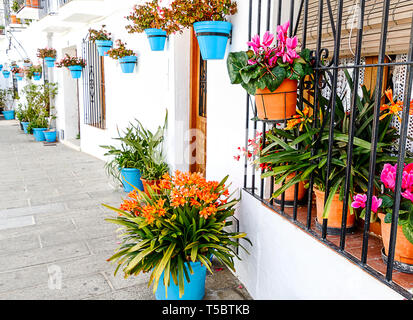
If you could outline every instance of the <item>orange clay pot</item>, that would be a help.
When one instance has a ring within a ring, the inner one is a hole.
[[[39,0],[31,0],[31,6],[34,8],[39,8]]]
[[[284,200],[284,201],[288,202],[292,202],[294,201],[295,189],[295,185],[289,188],[285,191]],[[300,201],[304,199],[307,190],[304,187],[304,183],[300,181],[298,184],[298,192],[297,201]],[[285,183],[289,182],[293,177],[294,179],[295,174],[290,174],[286,179]],[[275,191],[283,186],[280,184],[276,184],[275,183],[274,187]],[[281,196],[280,196],[275,199],[281,201]]]
[[[12,24],[18,24],[18,21],[16,15],[10,15],[11,23]]]
[[[25,2],[25,6],[28,7],[32,7],[32,0],[26,0]]]
[[[381,222],[382,221],[378,220],[374,222],[370,222],[369,228],[369,232],[375,236],[380,237],[381,237]],[[365,221],[362,219],[358,219],[356,224],[358,228],[364,231],[364,229]]]
[[[339,201],[339,195],[340,194],[336,193],[333,198],[328,215],[328,220],[327,227],[337,229],[341,229],[342,219],[343,201]],[[316,197],[317,217],[317,221],[319,224],[323,224],[323,216],[325,196],[325,192],[319,190],[314,187],[314,192]],[[348,209],[346,225],[346,228],[351,228],[355,226],[355,214],[351,215]]]
[[[397,226],[397,234],[394,259],[399,262],[405,263],[413,266],[413,244],[409,242],[403,233],[401,226]],[[385,250],[385,254],[388,255],[390,238],[391,228],[391,223],[384,223],[385,214],[381,213],[378,213],[379,218],[382,222],[381,225],[381,229],[383,244]]]
[[[257,89],[255,97],[257,109],[258,118],[268,120],[282,120],[290,118],[296,114],[297,94],[297,81],[295,80],[285,79],[279,87],[274,92],[270,92],[268,88],[262,89]]]
[[[148,185],[153,189],[153,186],[158,184],[159,182],[159,180],[148,180],[141,178],[142,183],[144,188],[144,192],[149,196],[148,188],[147,187]],[[158,191],[157,190],[152,190],[156,193],[158,193]]]

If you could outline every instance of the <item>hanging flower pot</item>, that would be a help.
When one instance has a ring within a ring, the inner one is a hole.
[[[33,65],[30,61],[26,61],[28,62],[23,62],[23,67],[29,68],[30,67]]]
[[[125,192],[129,192],[128,193],[132,191],[136,188],[142,191],[144,191],[144,190],[141,179],[141,174],[139,169],[133,168],[122,168],[121,171],[121,178],[123,186]]]
[[[46,141],[50,143],[55,142],[56,142],[57,135],[56,130],[45,130],[47,131],[43,131],[45,138]]]
[[[270,120],[281,120],[290,118],[296,113],[297,95],[297,80],[285,79],[279,87],[272,93],[268,88],[256,90],[255,98],[257,110],[257,114],[259,119]]]
[[[23,74],[18,74],[17,72],[16,77],[16,78],[18,81],[22,81],[23,77]]]
[[[161,29],[151,28],[147,28],[149,29],[145,29],[145,32],[149,41],[150,46],[152,51],[163,51],[165,46],[167,36],[167,32]]]
[[[45,141],[45,137],[44,132],[45,130],[46,132],[47,128],[33,128],[33,135],[36,141],[41,142],[41,141]]]
[[[137,60],[137,57],[135,56],[127,56],[119,59],[119,62],[123,73],[133,73],[134,71]]]
[[[33,79],[37,81],[41,80],[42,76],[41,72],[34,72],[33,75]]]
[[[203,21],[194,23],[194,28],[197,38],[203,60],[212,60],[223,59],[225,55],[228,39],[230,35],[232,27],[231,23],[224,21]]]
[[[68,68],[70,71],[73,79],[77,79],[81,78],[82,72],[83,67],[80,65],[76,65],[72,66],[69,66]]]
[[[111,49],[113,45],[113,41],[109,40],[95,40],[95,41],[99,55],[100,56],[107,56],[107,52]]]
[[[10,71],[4,70],[3,69],[2,73],[4,77],[5,78],[9,78],[10,74]]]
[[[55,64],[56,58],[50,57],[45,57],[44,59],[46,63],[47,67],[52,68],[56,65]]]
[[[2,63],[1,65],[0,63],[0,71],[2,71],[3,67]]]
[[[4,116],[5,120],[11,120],[15,119],[15,111],[13,110],[9,110],[7,111],[2,111],[2,112]]]
[[[193,274],[190,273],[185,263],[185,267],[188,272],[190,283],[184,276],[184,293],[180,298],[179,293],[179,286],[176,285],[172,279],[172,276],[170,276],[170,283],[167,290],[167,298],[166,295],[164,280],[164,271],[160,278],[158,286],[156,291],[155,296],[157,300],[202,300],[205,294],[206,267],[199,262],[190,262],[190,265],[193,271]]]

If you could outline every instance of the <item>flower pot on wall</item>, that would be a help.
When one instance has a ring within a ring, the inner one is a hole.
[[[57,135],[56,130],[47,130],[43,132],[45,137],[45,140],[50,143],[55,142],[56,142]]]
[[[12,24],[18,24],[18,20],[16,16],[17,15],[10,15],[11,23]]]
[[[281,84],[274,92],[270,92],[269,88],[261,89],[257,89],[256,93],[255,98],[257,109],[257,114],[259,119],[268,120],[282,120],[290,118],[296,113],[297,97],[297,81],[295,80],[285,79]]]
[[[2,111],[2,112],[4,116],[5,120],[11,120],[15,119],[15,111],[13,110],[9,110],[7,111]]]
[[[203,60],[212,60],[223,59],[225,55],[228,39],[230,35],[232,27],[231,23],[223,21],[203,21],[201,22],[197,22],[193,25],[200,49]]]
[[[32,66],[32,63],[28,62],[23,62],[23,67],[24,67],[28,68]]]
[[[113,44],[113,41],[109,40],[96,40],[95,43],[97,47],[98,52],[100,56],[106,56],[108,51],[112,48]]]
[[[199,262],[190,262],[191,267],[195,273],[191,274],[190,273],[185,263],[185,268],[187,268],[190,282],[187,282],[186,277],[184,280],[184,293],[182,297],[179,297],[179,288],[174,282],[171,275],[170,278],[170,283],[168,287],[167,294],[167,298],[166,295],[164,282],[164,273],[161,275],[155,295],[157,300],[202,300],[205,294],[206,267]]]
[[[44,132],[45,130],[46,132],[47,128],[33,128],[33,135],[36,141],[45,141],[45,137]]]
[[[21,74],[16,74],[16,78],[18,81],[22,81],[23,77],[23,75]]]
[[[133,168],[124,168],[122,169],[121,170],[121,178],[123,186],[125,192],[130,192],[134,190],[136,188],[142,191],[144,191],[143,185],[141,179],[141,174],[139,169]]]
[[[165,46],[167,35],[166,31],[165,31],[161,29],[152,28],[148,28],[150,29],[145,29],[145,32],[149,41],[150,46],[152,51],[163,51]]]
[[[32,7],[32,0],[25,0],[25,6],[28,7]]]
[[[1,65],[0,63],[0,71],[2,71],[3,67],[2,63]]]
[[[2,73],[4,77],[5,78],[9,78],[10,74],[10,71],[4,70],[3,69]]]
[[[408,241],[404,234],[401,226],[397,226],[397,234],[396,241],[394,258],[395,262],[395,268],[399,271],[413,273],[413,244]],[[378,213],[379,218],[381,221],[381,229],[384,251],[386,258],[388,255],[391,230],[391,223],[384,223],[385,214],[381,213]]]
[[[328,214],[328,221],[327,226],[329,234],[340,234],[341,230],[342,221],[342,217],[343,201],[340,201],[338,193],[334,195]],[[316,197],[317,219],[317,226],[320,230],[323,223],[323,217],[325,198],[325,192],[319,190],[314,187],[314,192]],[[350,233],[355,230],[355,214],[351,214],[349,209],[347,215],[346,228],[346,232]]]
[[[137,57],[135,56],[125,56],[127,57],[120,58],[119,61],[121,68],[123,73],[133,73],[134,71],[137,60]]]
[[[73,66],[69,66],[68,69],[70,70],[72,78],[74,79],[78,79],[81,78],[82,72],[83,67],[79,65],[75,65]]]
[[[37,81],[41,80],[42,75],[41,74],[40,72],[34,72],[33,75],[33,79]]]
[[[50,57],[45,57],[44,60],[46,63],[47,67],[51,68],[55,66],[55,64],[56,58]]]
[[[31,0],[31,7],[35,8],[39,8],[40,7],[39,4],[39,0]]]

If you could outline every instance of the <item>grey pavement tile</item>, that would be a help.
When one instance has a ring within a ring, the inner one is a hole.
[[[155,297],[152,291],[152,288],[148,288],[146,284],[138,285],[119,290],[114,291],[88,298],[88,300],[155,300]]]
[[[0,218],[0,230],[12,229],[17,228],[29,226],[36,224],[33,216],[23,216],[21,217]]]
[[[40,248],[40,242],[38,236],[35,234],[23,234],[16,237],[11,241],[8,239],[0,240],[0,256],[10,254],[21,251]]]
[[[24,289],[30,287],[47,284],[49,276],[48,268],[47,264],[42,264],[44,265],[40,265],[19,270],[12,270],[14,271],[0,273],[0,299],[2,299],[1,296],[2,293],[7,293],[14,290]]]
[[[5,210],[0,210],[0,218],[16,217],[30,215],[36,215],[40,214],[53,213],[65,211],[65,206],[61,203],[53,203],[49,204],[35,206],[31,206],[16,208]]]

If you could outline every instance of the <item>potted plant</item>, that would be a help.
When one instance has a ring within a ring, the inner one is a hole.
[[[102,26],[101,30],[97,30],[90,28],[89,31],[89,39],[95,43],[97,47],[98,52],[100,56],[106,56],[108,51],[112,48],[113,44],[112,38],[110,33],[105,30],[105,25],[102,25]]]
[[[0,35],[5,35],[5,26],[4,25],[0,25]],[[0,70],[1,72],[1,68]]]
[[[11,120],[15,119],[15,111],[11,105],[10,103],[11,101],[12,103],[14,90],[11,88],[7,89],[0,89],[0,108],[3,108],[2,112],[4,116],[5,120]]]
[[[119,214],[116,218],[105,219],[109,222],[122,226],[124,231],[121,244],[116,253],[107,260],[117,262],[115,276],[120,268],[124,271],[126,277],[143,273],[151,273],[149,286],[153,284],[153,290],[157,300],[199,300],[203,298],[205,293],[205,285],[206,271],[212,272],[211,258],[215,257],[223,264],[234,270],[234,257],[239,258],[234,248],[241,247],[245,249],[240,243],[238,239],[242,238],[249,242],[245,233],[229,232],[224,228],[233,224],[228,220],[234,213],[238,200],[231,197],[225,184],[227,177],[220,182],[216,181],[208,181],[198,173],[186,173],[176,172],[174,177],[165,174],[159,184],[159,193],[150,190],[150,196],[140,191],[131,192],[119,209],[104,205]]]
[[[13,13],[17,13],[20,10],[21,6],[18,1],[14,0],[11,6],[11,10]],[[11,24],[19,24],[19,20],[17,18],[16,14],[10,14]]]
[[[84,59],[79,57],[72,57],[65,53],[65,57],[63,59],[56,63],[56,66],[59,68],[65,67],[69,69],[71,73],[73,79],[78,79],[81,77],[83,68],[87,65]]]
[[[47,117],[41,114],[39,114],[36,118],[31,121],[30,122],[27,129],[29,132],[33,130],[33,135],[36,141],[45,141],[45,137],[44,132],[48,129],[49,125]]]
[[[10,75],[10,71],[8,70],[2,70],[3,77],[7,79],[7,77],[8,79]]]
[[[23,79],[25,71],[23,68],[14,68],[13,67],[12,72],[16,77],[17,80],[20,81]]]
[[[137,60],[137,57],[133,50],[127,49],[126,47],[126,43],[124,43],[120,40],[116,40],[115,44],[117,45],[117,48],[113,48],[107,52],[107,55],[111,57],[111,58],[119,61],[121,68],[122,72],[125,73],[133,73],[134,71]]]
[[[181,28],[175,21],[174,12],[169,8],[165,7],[161,7],[158,0],[153,0],[141,5],[135,5],[131,14],[125,18],[132,23],[126,27],[129,33],[140,33],[145,32],[148,38],[150,45],[152,51],[163,51],[165,46],[167,36],[180,30]]]
[[[30,67],[33,65],[30,59],[27,58],[23,60],[23,67],[29,68]]]
[[[32,79],[32,78],[36,81],[37,81],[41,80],[42,74],[42,66],[40,65],[34,65],[30,67],[26,70],[26,75],[28,79]]]
[[[275,36],[267,31],[263,37],[262,44],[258,34],[247,44],[252,46],[253,50],[229,53],[227,64],[229,76],[232,84],[241,84],[244,89],[251,95],[256,95],[255,100],[259,119],[270,120],[282,120],[291,118],[296,112],[297,94],[297,82],[305,76],[312,74],[312,70],[310,62],[310,51],[307,49],[303,49],[300,54],[296,52],[298,42],[297,37],[291,38],[287,38],[287,32],[289,25],[288,21],[285,25],[278,27],[278,46],[272,46]]]
[[[46,63],[47,67],[51,68],[55,66],[56,57],[57,53],[55,49],[51,48],[44,48],[42,49],[38,49],[37,53],[37,57],[43,59]]]

